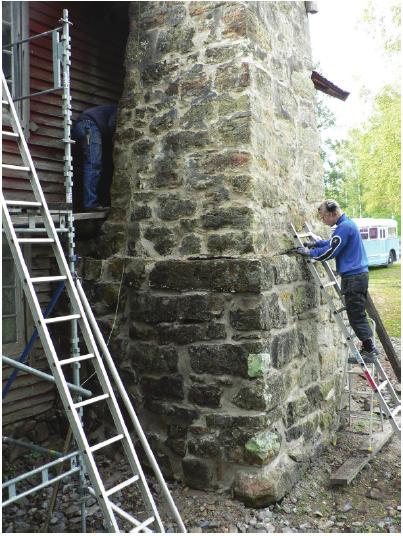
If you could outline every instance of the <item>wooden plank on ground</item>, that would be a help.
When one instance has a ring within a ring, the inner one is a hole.
[[[383,447],[392,437],[394,433],[392,426],[388,423],[384,423],[384,432],[377,432],[373,434],[373,449],[371,453],[358,455],[349,459],[330,476],[330,485],[349,485],[351,482],[368,462],[374,458]],[[367,436],[364,441],[368,442]]]

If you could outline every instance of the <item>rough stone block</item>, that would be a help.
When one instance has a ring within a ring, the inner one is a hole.
[[[201,458],[213,458],[217,459],[222,457],[222,449],[218,443],[217,439],[218,438],[212,435],[189,439],[189,443],[188,441],[189,454]]]
[[[167,399],[184,400],[183,376],[179,375],[171,375],[169,376],[163,376],[160,378],[142,377],[140,383],[146,398],[151,397],[159,399]]]
[[[299,465],[284,454],[281,458],[278,458],[266,468],[254,474],[247,471],[239,471],[234,478],[233,487],[234,495],[248,506],[256,508],[264,507],[280,500],[288,492],[289,492],[300,476],[300,472]]]
[[[250,143],[252,131],[251,130],[251,118],[249,112],[238,112],[231,117],[219,119],[213,130],[213,136],[217,143],[220,143],[225,146],[235,146],[237,147]]]
[[[231,3],[226,5],[223,17],[224,28],[223,31],[223,35],[228,38],[237,38],[246,36],[247,28],[247,9],[245,5],[237,3]]]
[[[227,254],[244,254],[253,252],[253,237],[250,233],[244,232],[242,233],[213,234],[208,237],[207,248],[210,253],[218,255]]]
[[[279,285],[285,283],[291,283],[298,280],[301,276],[301,272],[297,260],[291,257],[283,256],[277,256],[272,261],[274,276],[274,284]]]
[[[201,249],[201,238],[195,234],[191,234],[184,237],[180,246],[179,250],[182,255],[192,255],[200,253]]]
[[[302,421],[287,429],[285,433],[286,438],[288,442],[294,441],[303,435],[305,441],[309,441],[313,438],[319,423],[319,416],[316,412],[315,414],[309,416]]]
[[[245,461],[254,465],[265,465],[274,459],[279,453],[281,445],[281,436],[275,432],[265,431],[257,434],[245,444]]]
[[[284,309],[281,304],[281,300],[278,294],[273,293],[268,296],[265,296],[264,305],[265,320],[264,325],[267,327],[264,329],[281,328],[287,325],[287,315]]]
[[[288,426],[294,425],[296,421],[308,414],[310,410],[310,404],[304,392],[302,395],[295,399],[288,402],[287,405],[287,422]]]
[[[185,199],[175,194],[166,194],[168,195],[159,196],[158,200],[159,204],[159,215],[162,220],[174,221],[180,218],[190,216],[194,214],[196,207],[196,203],[189,199]]]
[[[266,388],[267,405],[267,409],[270,410],[282,404],[284,400],[286,394],[286,390],[284,374],[276,373],[270,373],[265,380]]]
[[[262,377],[268,369],[271,363],[271,357],[269,353],[262,352],[260,353],[250,353],[248,356],[248,377],[253,378]]]
[[[270,266],[265,260],[243,259],[201,259],[199,260],[175,261],[165,261],[157,262],[150,274],[150,284],[151,288],[169,289],[182,291],[199,290],[205,290],[229,292],[247,292],[258,293],[271,287],[271,273]]]
[[[265,382],[259,379],[253,382],[248,382],[242,386],[232,400],[235,405],[243,409],[258,411],[265,411],[267,408],[267,398],[265,392]]]
[[[293,297],[293,302],[292,309],[294,315],[298,315],[305,312],[317,307],[318,303],[317,288],[312,284],[305,284],[299,286],[294,289],[292,299]]]
[[[230,322],[233,329],[250,331],[255,330],[265,330],[270,329],[271,325],[267,322],[266,299],[262,300],[262,297],[256,298],[244,298],[236,302],[238,308],[230,311]]]
[[[170,296],[161,296],[145,293],[133,293],[130,299],[131,319],[149,323],[172,322],[192,323],[199,322],[207,322],[222,317],[225,307],[225,296],[218,294],[197,294]]]
[[[193,384],[190,388],[188,396],[189,401],[196,404],[200,406],[204,406],[214,408],[220,407],[220,402],[223,391],[219,386],[212,384],[202,385],[204,384]]]
[[[253,348],[261,345],[258,343],[253,344],[249,343],[235,345],[223,343],[224,344],[204,344],[194,345],[189,347],[190,364],[193,371],[199,374],[225,374],[237,376],[248,377],[248,358]]]
[[[248,228],[252,227],[254,219],[253,210],[247,207],[240,207],[230,206],[232,207],[218,209],[202,215],[201,220],[202,226],[207,229],[217,229],[223,227],[235,227]]]
[[[171,110],[164,114],[160,116],[155,116],[152,120],[149,127],[151,132],[155,133],[159,133],[166,130],[171,129],[174,124],[177,117],[177,112],[176,108],[172,108]]]
[[[172,401],[168,402],[151,398],[146,398],[144,405],[145,409],[150,411],[165,418],[170,418],[169,424],[175,422],[184,425],[190,425],[194,421],[199,418],[200,414],[199,412],[186,406],[180,406],[177,404],[172,403]]]
[[[287,331],[279,334],[274,337],[271,348],[271,353],[273,366],[277,368],[281,368],[282,367],[291,361],[296,354],[298,349],[297,345],[298,341],[297,335],[295,329],[291,329]]]
[[[148,240],[153,243],[154,250],[161,255],[166,255],[171,253],[173,248],[175,244],[175,236],[172,230],[166,227],[161,227],[152,226],[145,228],[144,237]]]
[[[162,140],[162,148],[163,152],[167,153],[171,152],[176,153],[180,153],[206,146],[209,142],[208,131],[193,131],[185,130],[178,132],[169,132]]]
[[[229,62],[218,67],[216,72],[215,83],[215,88],[219,91],[224,91],[230,89],[234,91],[243,89],[250,86],[250,68],[249,63],[245,62],[240,63],[238,62]]]
[[[173,346],[167,347],[162,347],[154,343],[146,343],[138,341],[134,341],[130,346],[128,359],[131,362],[134,369],[140,372],[157,374],[155,373],[177,372],[178,356],[177,350]]]
[[[136,205],[133,209],[132,213],[131,214],[131,220],[133,221],[137,221],[143,219],[147,219],[151,217],[152,216],[152,212],[151,207],[150,207],[146,205]]]
[[[194,324],[184,325],[173,325],[171,324],[159,325],[157,331],[160,344],[165,344],[174,343],[179,345],[183,345],[193,343],[197,341],[201,341],[222,339],[226,339],[226,330],[224,324],[220,324],[210,323],[211,324],[199,325]]]
[[[213,471],[210,464],[205,461],[195,458],[187,457],[182,460],[182,467],[186,484],[190,487],[196,489],[208,489],[212,487]]]

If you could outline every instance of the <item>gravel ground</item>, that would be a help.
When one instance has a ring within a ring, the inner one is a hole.
[[[176,482],[168,484],[188,532],[231,533],[241,532],[246,533],[346,533],[365,532],[388,533],[401,532],[401,441],[395,436],[358,475],[349,486],[330,487],[330,475],[352,455],[355,443],[342,436],[335,446],[328,446],[320,457],[313,462],[304,476],[281,502],[266,508],[258,509],[249,509],[226,493],[194,491]],[[43,524],[49,508],[50,488],[35,493],[3,509],[2,533],[43,532]],[[79,496],[72,480],[64,480],[60,487],[55,510],[50,521],[49,531],[53,533],[81,533],[81,521],[78,503]],[[44,458],[37,454],[22,455],[15,459],[15,448],[3,447],[3,465],[4,481],[45,462]],[[94,499],[90,497],[87,501],[87,532],[105,532],[101,513]],[[141,503],[138,491],[133,486],[123,493],[119,491],[115,496],[123,508],[129,511],[137,511],[140,519],[142,514],[139,510]],[[116,461],[112,464],[104,457],[103,463],[109,487],[125,479],[126,466]],[[165,506],[161,505],[160,510],[167,532],[176,532],[176,526],[166,513]],[[154,479],[150,477],[150,488],[157,498],[159,488]],[[383,356],[382,362],[392,380],[394,376],[392,369]],[[400,339],[393,339],[396,350],[400,356]],[[393,379],[394,386],[400,394],[400,385]],[[38,484],[33,479],[31,485]]]

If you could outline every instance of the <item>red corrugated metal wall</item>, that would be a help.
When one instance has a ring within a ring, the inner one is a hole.
[[[70,29],[72,51],[71,70],[71,86],[73,122],[82,110],[94,106],[118,101],[122,91],[124,71],[123,66],[126,39],[128,31],[128,2],[29,2],[29,32],[31,36],[60,26],[63,9],[68,9],[69,19],[73,24]],[[63,168],[63,144],[62,101],[60,93],[54,93],[30,98],[29,147],[48,203],[65,202]],[[53,406],[54,392],[47,383],[20,373],[3,406],[3,425],[37,415]],[[51,39],[47,37],[31,42],[29,51],[30,89],[31,93],[51,87],[53,82]],[[27,185],[27,178],[10,171],[3,179],[3,188],[8,199],[30,199],[30,189]],[[49,249],[43,251],[36,245],[31,262],[32,276],[46,275],[50,269]],[[20,163],[16,150],[16,145],[11,142],[5,142],[3,148],[4,160],[9,163]],[[38,368],[46,370],[47,363],[39,346],[31,355],[30,362]],[[50,299],[53,289],[49,287],[40,293],[41,302],[45,305]],[[3,380],[8,377],[9,371],[5,370]]]

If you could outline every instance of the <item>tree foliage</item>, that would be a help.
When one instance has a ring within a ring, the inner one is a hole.
[[[401,100],[400,93],[388,85],[375,99],[373,111],[369,119],[361,128],[352,130],[345,148],[343,157],[345,178],[345,191],[350,206],[357,208],[357,204],[361,202],[363,215],[375,217],[383,217],[400,216],[400,166],[401,162],[400,119],[400,112]]]

